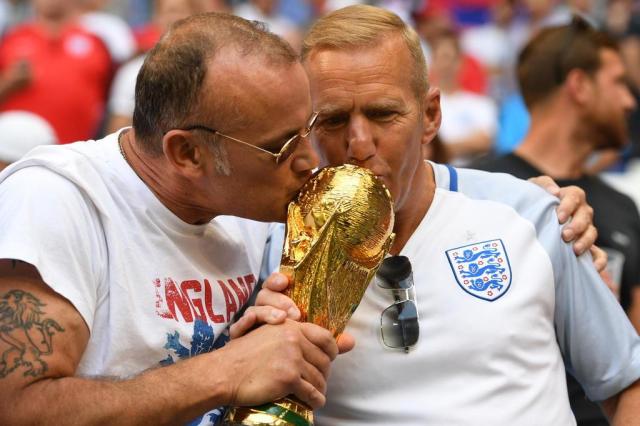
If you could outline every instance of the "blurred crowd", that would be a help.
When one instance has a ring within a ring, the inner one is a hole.
[[[15,160],[35,144],[63,143],[96,138],[130,124],[133,112],[135,79],[146,53],[173,22],[194,13],[206,11],[227,11],[251,20],[261,21],[298,49],[305,31],[318,16],[360,0],[117,0],[0,0],[0,136],[0,161],[7,163]],[[376,5],[392,10],[416,28],[421,37],[429,66],[430,82],[441,89],[443,120],[437,144],[428,148],[431,158],[456,165],[466,165],[479,157],[509,153],[521,142],[529,126],[529,116],[517,86],[514,69],[518,54],[528,39],[542,28],[567,23],[576,12],[597,28],[605,30],[618,40],[627,66],[629,84],[636,98],[640,92],[640,0],[377,0]],[[608,171],[605,178],[640,202],[639,164],[640,115],[635,111],[629,116],[630,142],[624,150],[611,149],[595,153],[584,166],[588,174]]]

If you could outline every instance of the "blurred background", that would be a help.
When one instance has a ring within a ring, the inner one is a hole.
[[[97,138],[131,123],[135,79],[145,55],[172,22],[191,14],[206,11],[224,11],[264,23],[298,49],[306,29],[321,15],[359,0],[0,0],[0,167],[15,160],[36,144],[63,143]],[[519,51],[529,38],[543,27],[567,23],[574,12],[580,14],[595,26],[608,32],[619,40],[628,71],[628,83],[637,97],[640,91],[640,0],[377,0],[369,3],[392,10],[416,28],[421,37],[429,66],[430,81],[442,90],[443,124],[434,151],[424,154],[459,165],[465,165],[478,157],[508,153],[518,145],[528,128],[528,114],[519,94],[514,75],[514,65]],[[629,117],[630,141],[624,150],[598,152],[584,166],[589,173],[599,174],[640,203],[640,118],[637,111]]]

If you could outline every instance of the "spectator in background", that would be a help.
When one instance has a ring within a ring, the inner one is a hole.
[[[488,89],[488,94],[498,102],[505,96],[515,90],[515,80],[512,69],[514,65],[517,52],[511,35],[514,30],[515,0],[498,0],[490,7],[492,20],[484,24],[463,29],[461,35],[460,42],[463,52],[474,57],[480,61],[487,73],[489,82]]]
[[[441,105],[443,117],[439,134],[453,165],[466,165],[473,159],[488,153],[491,149],[497,125],[497,111],[493,100],[487,96],[473,93],[462,88],[457,77],[462,58],[459,42],[456,33],[452,31],[444,31],[434,41],[432,47],[432,56],[431,79],[434,85],[441,89]]]
[[[66,143],[94,138],[103,116],[105,99],[112,68],[110,56],[104,45],[98,38],[81,27],[77,22],[77,0],[33,0],[34,16],[32,21],[16,26],[0,42],[0,111],[17,110],[29,111],[41,116],[53,126],[59,143]]]
[[[278,6],[278,0],[248,0],[234,8],[233,13],[238,16],[251,21],[259,21],[265,23],[268,30],[278,35],[288,42],[296,51],[300,50],[302,39],[302,31],[292,22],[279,13]]]
[[[566,2],[560,2],[556,0],[525,0],[523,4],[524,8],[524,19],[514,19],[509,27],[509,49],[513,59],[512,67],[515,67],[515,58],[527,41],[539,31],[544,28],[567,24],[570,20],[573,12],[585,17],[590,23],[594,23],[597,15],[593,1],[571,0]],[[517,88],[513,72],[509,72],[510,77],[505,81],[505,85],[498,99],[499,105],[499,124],[495,144],[495,152],[499,155],[507,154],[513,151],[521,142],[529,127],[529,115],[521,95]],[[482,45],[477,43],[479,49]]]
[[[108,49],[114,64],[120,64],[132,58],[136,51],[136,44],[133,33],[125,20],[119,16],[105,10],[110,0],[79,0],[79,4],[81,11],[80,24],[88,31],[94,34],[100,38]]]
[[[136,78],[145,58],[143,53],[122,66],[117,72],[112,85],[108,105],[108,115],[106,127],[106,132],[111,133],[121,128],[131,125],[133,116]],[[152,28],[158,32],[158,39],[173,23],[190,15],[197,11],[192,0],[156,0],[154,4],[154,15],[152,19]],[[157,42],[157,38],[151,46],[144,45],[145,49],[152,47]],[[152,39],[148,38],[144,43],[151,43]],[[146,34],[151,35],[151,30]]]
[[[636,105],[627,85],[625,68],[617,44],[606,35],[593,29],[583,19],[576,17],[572,24],[543,30],[526,46],[519,58],[517,73],[524,99],[531,115],[531,125],[521,145],[511,154],[476,165],[483,170],[506,172],[524,179],[542,174],[550,176],[560,185],[577,185],[585,190],[589,204],[594,207],[594,222],[599,232],[597,244],[609,252],[610,264],[619,266],[618,271],[612,270],[610,283],[620,298],[621,303],[636,329],[640,331],[640,216],[633,202],[598,178],[584,174],[584,165],[591,154],[605,148],[621,149],[627,141],[626,117]],[[608,424],[595,405],[589,404],[577,383],[570,378],[569,387],[573,410],[580,423],[591,421]]]
[[[639,5],[629,0],[615,0],[608,3],[607,11],[606,26],[607,31],[619,41],[621,54],[627,68],[630,86],[637,102],[640,102],[640,20]],[[618,168],[610,169],[601,175],[605,180],[617,189],[633,198],[640,210],[640,109],[636,108],[629,118],[630,136],[630,145],[622,154],[615,149],[610,155],[609,162],[604,165],[618,164]]]
[[[441,8],[429,7],[415,13],[416,30],[426,45],[425,54],[428,65],[431,65],[432,59],[432,52],[433,46],[441,34],[454,31],[455,26],[448,10]],[[468,91],[481,94],[487,94],[487,77],[486,72],[480,62],[472,56],[463,53],[461,56],[461,62],[456,75],[459,82],[460,87]]]
[[[34,114],[23,111],[9,111],[0,113],[0,171],[19,159],[33,148],[37,146],[56,144],[57,140],[53,128],[42,118]]]
[[[150,22],[134,30],[134,34],[137,45],[137,52],[141,54],[145,53],[151,49],[159,40],[162,35],[173,23],[194,13],[211,12],[228,12],[229,10],[225,0],[193,0],[175,1],[153,0],[153,14]]]

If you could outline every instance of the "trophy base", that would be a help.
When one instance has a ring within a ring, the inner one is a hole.
[[[232,407],[228,409],[223,424],[229,426],[313,426],[313,411],[305,404],[296,400],[292,397],[286,397],[277,401],[259,406],[249,407]]]

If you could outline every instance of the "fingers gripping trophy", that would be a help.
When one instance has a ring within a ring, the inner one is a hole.
[[[340,334],[362,298],[367,287],[388,251],[393,240],[392,232],[394,223],[393,205],[388,191],[370,170],[350,165],[321,169],[302,189],[296,200],[290,203],[288,208],[287,229],[280,271],[290,277],[292,284],[286,293],[298,306],[302,314],[302,319],[327,328],[336,337]],[[236,425],[283,425],[306,426],[313,425],[313,413],[309,407],[292,397],[287,397],[275,402],[256,407],[235,407],[229,410],[225,422]]]

